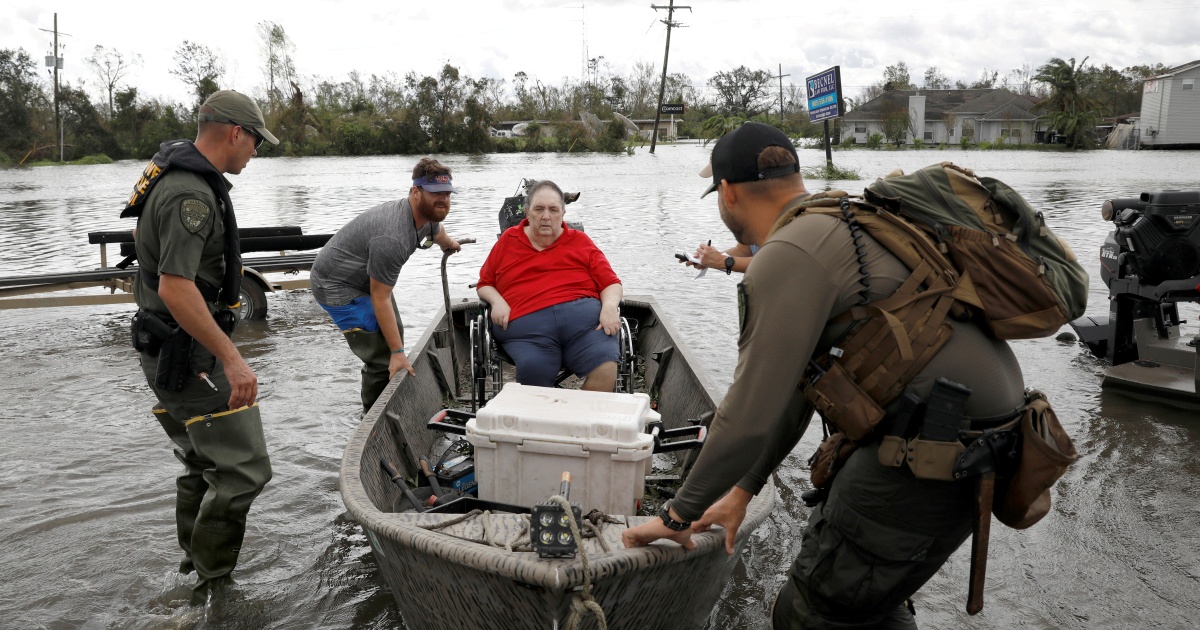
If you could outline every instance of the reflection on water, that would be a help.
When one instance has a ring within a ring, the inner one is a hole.
[[[344,515],[337,478],[342,448],[358,422],[358,363],[306,290],[271,295],[270,316],[238,330],[239,346],[260,379],[262,414],[276,476],[254,505],[235,588],[205,613],[181,605],[187,584],[172,573],[180,557],[173,537],[172,480],[178,467],[149,411],[152,401],[127,340],[128,305],[8,311],[0,319],[0,391],[7,402],[0,414],[6,431],[0,458],[0,555],[7,579],[0,583],[0,617],[5,627],[271,627],[392,628],[401,624],[362,531]],[[1189,627],[1200,602],[1200,482],[1196,451],[1200,431],[1193,415],[1098,392],[1102,363],[1075,345],[1044,339],[1013,343],[1029,385],[1047,390],[1083,456],[1056,489],[1054,514],[1027,532],[994,528],[984,613],[974,618],[964,612],[969,559],[962,550],[917,596],[918,622],[925,628],[994,628]],[[654,294],[721,392],[729,385],[736,356],[735,278],[712,273],[697,281],[671,257],[709,239],[720,246],[732,243],[696,173],[707,160],[707,148],[664,145],[655,154],[446,156],[459,187],[447,226],[451,234],[480,239],[449,260],[451,296],[465,297],[495,236],[500,202],[525,178],[550,178],[583,196],[566,210],[608,254],[630,294]],[[859,171],[868,181],[810,181],[810,188],[860,189],[874,176],[948,159],[1004,180],[1044,211],[1052,225],[1092,271],[1108,226],[1098,217],[1102,200],[1166,188],[1200,188],[1200,154],[1116,151],[1073,154],[946,151],[839,151],[834,162]],[[143,163],[0,170],[0,275],[95,268],[100,260],[86,233],[133,227],[116,217]],[[233,196],[243,226],[300,225],[306,233],[331,233],[362,210],[405,193],[416,157],[257,159],[235,181]],[[797,495],[808,487],[806,459],[819,436],[814,428],[776,475],[780,507],[756,533],[712,617],[712,627],[762,628],[772,599],[793,557],[808,513]],[[400,277],[396,296],[409,331],[422,331],[441,302],[440,251],[415,253]],[[1089,314],[1107,312],[1106,290],[1095,272]],[[820,165],[823,151],[801,150],[804,165]]]

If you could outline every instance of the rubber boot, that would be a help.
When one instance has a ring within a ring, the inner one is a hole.
[[[230,576],[237,563],[245,531],[247,514],[252,502],[272,476],[259,410],[256,405],[192,418],[187,423],[187,431],[196,453],[213,464],[202,474],[208,488],[197,515],[190,542],[191,558],[199,580],[193,589],[192,604],[204,604],[210,589],[231,581]]]
[[[357,357],[363,361],[361,376],[362,381],[360,394],[364,412],[368,411],[386,387],[390,379],[388,370],[391,356],[391,351],[381,331],[369,332],[357,329],[344,332],[348,345]]]
[[[184,423],[176,419],[164,409],[157,407],[151,410],[155,418],[175,445],[174,455],[184,466],[184,470],[176,479],[177,492],[175,510],[178,543],[185,554],[179,566],[179,572],[183,574],[191,573],[194,569],[190,552],[192,535],[197,515],[208,486],[203,477],[204,470],[212,466],[211,462],[203,459],[194,451]]]

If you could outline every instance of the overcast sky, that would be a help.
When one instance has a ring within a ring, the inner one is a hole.
[[[257,23],[270,20],[282,26],[295,45],[294,66],[303,77],[342,80],[354,69],[362,74],[433,75],[447,62],[471,76],[510,80],[518,71],[551,85],[584,78],[588,59],[598,58],[598,77],[629,74],[636,62],[649,62],[662,69],[667,11],[653,9],[647,0],[445,0],[432,2],[311,0],[226,2],[222,0],[158,3],[7,0],[0,10],[0,48],[23,48],[41,63],[51,48],[53,24],[56,10],[65,60],[64,79],[75,84],[84,79],[93,89],[99,82],[83,62],[97,44],[142,57],[129,79],[143,94],[191,103],[189,89],[169,73],[175,48],[185,39],[204,44],[225,58],[228,70],[220,86],[254,93],[264,84]],[[1173,66],[1200,59],[1200,3],[1195,0],[1090,0],[1024,1],[930,0],[915,2],[844,0],[823,3],[792,0],[700,0],[677,3],[676,20],[685,27],[672,30],[668,71],[686,73],[700,87],[714,74],[741,66],[786,74],[784,85],[840,64],[845,94],[852,96],[881,77],[885,66],[904,60],[918,85],[926,69],[934,65],[952,80],[974,81],[986,69],[999,70],[1001,78],[1023,64],[1035,68],[1053,56],[1115,67],[1160,63]]]

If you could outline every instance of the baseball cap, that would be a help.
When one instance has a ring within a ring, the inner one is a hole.
[[[424,176],[413,180],[413,185],[420,187],[430,192],[456,192],[452,182],[452,175],[448,174],[428,174]]]
[[[212,109],[212,113],[201,113],[198,118],[202,122],[214,122],[240,125],[252,129],[273,145],[278,145],[279,141],[266,127],[264,118],[258,105],[249,97],[233,90],[221,90],[212,94],[205,100],[204,105]]]
[[[747,122],[722,136],[713,149],[710,162],[699,174],[703,177],[712,177],[713,183],[702,193],[702,198],[716,189],[722,180],[734,183],[763,180],[788,175],[799,172],[799,160],[793,143],[782,131],[770,125],[754,122]],[[780,146],[786,148],[796,160],[795,164],[761,170],[758,167],[758,158],[762,151],[771,146]]]

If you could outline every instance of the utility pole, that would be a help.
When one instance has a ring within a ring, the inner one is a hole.
[[[58,41],[57,13],[54,13],[54,30],[38,29],[47,32],[52,32],[54,36],[52,55],[46,57],[46,65],[53,68],[55,118],[55,130],[58,137],[59,159],[60,163],[64,160],[63,133],[60,116],[59,93],[59,72],[63,67],[63,62]]]
[[[784,104],[782,86],[782,78],[791,76],[788,74],[782,74],[782,68],[780,63],[779,65],[779,73],[775,78],[779,79],[780,110],[780,118],[781,126],[784,122]]]
[[[674,7],[674,0],[670,0],[668,6],[655,5],[651,5],[654,10],[664,9],[668,9],[668,18],[662,21],[667,25],[667,33],[662,76],[659,93],[654,125],[652,132],[651,139],[650,153],[653,154],[655,150],[659,124],[661,119],[661,112],[663,100],[665,92],[665,82],[667,75],[667,66],[669,55],[670,36],[672,27],[682,27],[682,24],[678,24],[673,21],[673,12],[677,9],[686,9],[691,11],[691,6]]]

